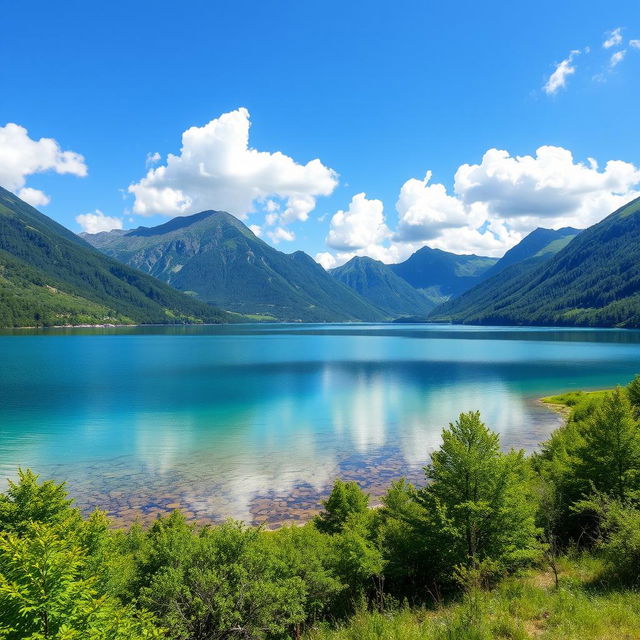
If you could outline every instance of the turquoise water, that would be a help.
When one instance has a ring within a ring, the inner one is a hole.
[[[335,476],[357,479],[375,495],[391,479],[404,473],[417,480],[430,451],[438,445],[440,429],[464,410],[479,409],[488,424],[501,433],[505,446],[532,448],[560,423],[558,416],[535,401],[537,397],[570,389],[606,387],[627,382],[640,368],[640,332],[616,330],[488,328],[428,325],[234,325],[217,327],[90,329],[4,332],[0,337],[0,475],[14,477],[18,466],[30,467],[44,475],[68,480],[71,493],[83,508],[100,507],[126,521],[142,511],[148,518],[179,505],[198,519],[218,519],[228,516],[271,522],[308,517]]]

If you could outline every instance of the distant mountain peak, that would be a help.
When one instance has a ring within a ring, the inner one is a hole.
[[[135,229],[130,230],[125,234],[129,236],[149,237],[163,235],[177,231],[194,225],[204,220],[211,219],[228,222],[232,224],[241,222],[231,214],[223,211],[208,210],[186,216],[176,217],[165,223],[152,227],[139,226]]]
[[[523,325],[565,325],[639,327],[640,323],[640,198],[628,203],[598,223],[582,231],[570,228],[547,230],[549,243],[540,249],[534,242],[539,234],[531,233],[504,256],[503,260],[520,252],[527,255],[527,259],[514,262],[461,296],[437,309],[430,316],[435,321],[442,320],[480,324]]]
[[[161,279],[182,291],[189,291],[201,299],[235,312],[273,320],[302,321],[332,321],[383,320],[387,316],[355,292],[335,280],[311,257],[302,251],[286,254],[272,247],[255,235],[242,221],[223,211],[205,211],[189,216],[178,217],[155,227],[141,227],[123,234],[110,232],[84,236],[86,240],[108,255]]]

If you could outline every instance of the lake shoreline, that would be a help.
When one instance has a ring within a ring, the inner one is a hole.
[[[251,517],[240,520],[251,526],[261,526],[268,530],[274,530],[291,525],[301,526],[312,520],[322,509],[322,501],[328,497],[332,487],[332,480],[319,491],[302,482],[286,495],[275,495],[263,494],[254,496],[250,506]],[[370,508],[379,508],[382,504],[382,499],[392,482],[404,479],[416,486],[425,486],[424,467],[429,461],[427,455],[421,464],[402,473],[397,472],[392,455],[387,458],[378,457],[367,470],[355,464],[335,475],[334,479],[356,482],[371,498]],[[155,501],[135,507],[127,505],[116,511],[108,511],[113,529],[125,529],[136,523],[148,528],[159,516],[167,516],[176,509],[184,514],[188,521],[201,526],[220,524],[228,519],[238,519],[230,514],[222,515],[218,513],[198,514],[188,505],[183,505],[177,495],[185,489],[181,488],[175,494],[167,493],[163,501]],[[530,399],[546,411],[556,414],[562,418],[555,428],[563,427],[569,414],[561,409],[563,405],[543,401],[554,395]],[[551,434],[547,434],[535,442],[535,447],[528,447],[528,455],[536,450]],[[83,512],[86,516],[92,510],[84,508]],[[375,475],[365,473],[375,469]],[[135,503],[135,498],[131,496],[131,500]]]

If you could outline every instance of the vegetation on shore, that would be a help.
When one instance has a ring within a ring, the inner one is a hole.
[[[494,638],[631,638],[640,636],[640,381],[639,376],[627,387],[599,393],[572,393],[550,399],[571,406],[569,418],[532,457],[518,451],[502,452],[498,435],[487,429],[477,412],[465,413],[442,431],[442,444],[425,468],[427,486],[418,489],[403,480],[391,484],[380,509],[369,509],[369,498],[355,483],[337,481],[321,513],[309,524],[271,532],[232,521],[219,526],[197,527],[177,512],[159,519],[147,530],[136,524],[126,530],[113,530],[102,512],[83,518],[67,496],[65,488],[25,470],[0,498],[0,636],[3,640],[168,638],[186,640],[306,638],[310,640],[392,639],[487,640]]]

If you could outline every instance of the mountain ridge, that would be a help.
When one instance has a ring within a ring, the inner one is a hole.
[[[432,312],[429,318],[434,321],[448,321],[475,324],[567,326],[640,327],[640,198],[636,198],[612,213],[600,222],[581,232],[551,258],[542,262],[528,261],[509,266],[502,272]]]
[[[0,326],[38,326],[58,324],[112,324],[199,322],[220,322],[229,318],[222,311],[181,294],[165,284],[103,255],[77,235],[35,209],[7,190],[0,187]]]
[[[395,273],[388,265],[369,257],[360,257],[356,256],[343,265],[330,270],[331,275],[352,288],[376,306],[395,318],[407,316],[425,315],[434,308],[435,304]]]
[[[95,234],[84,234],[84,238],[107,255],[155,276],[181,291],[192,292],[201,299],[231,311],[258,318],[289,321],[382,321],[387,319],[385,313],[372,305],[356,292],[335,279],[304,252],[283,253],[264,242],[239,220],[226,212],[210,210],[174,219],[156,227]]]

